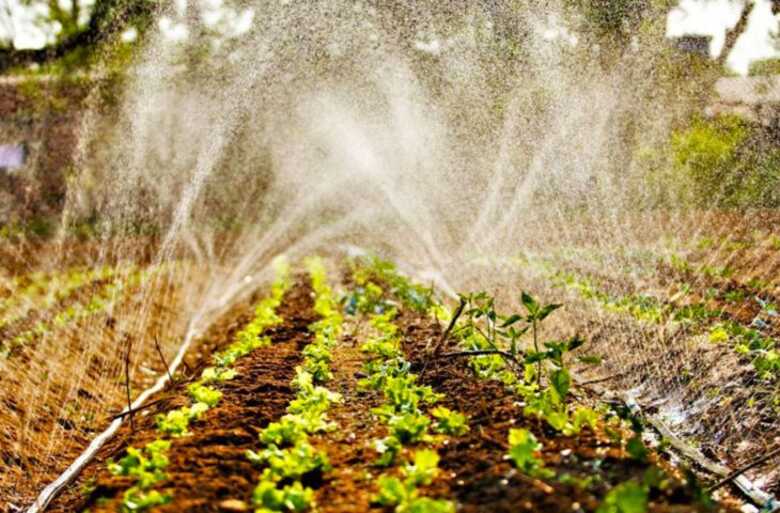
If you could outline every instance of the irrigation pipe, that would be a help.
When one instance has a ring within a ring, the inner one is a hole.
[[[659,418],[650,414],[643,412],[638,402],[632,397],[627,394],[616,394],[606,390],[601,387],[592,385],[599,381],[584,382],[572,376],[576,384],[590,386],[599,396],[618,399],[626,405],[634,415],[643,417],[654,427],[661,436],[668,440],[670,445],[685,457],[694,462],[710,473],[720,477],[725,481],[733,482],[742,493],[752,502],[761,508],[761,513],[773,513],[780,512],[780,501],[773,495],[763,491],[742,473],[733,471],[726,466],[709,459],[696,449],[685,442],[671,431],[667,425]],[[458,296],[446,287],[440,287],[442,291],[453,300],[459,300]],[[410,271],[412,266],[403,266]],[[408,274],[417,274],[412,271]]]
[[[772,513],[780,511],[780,502],[771,494],[767,493],[762,490],[743,474],[736,474],[726,466],[711,460],[705,456],[699,451],[686,443],[671,431],[663,421],[655,416],[643,413],[639,404],[631,396],[624,395],[619,399],[624,402],[634,415],[645,417],[660,435],[669,441],[670,445],[676,449],[682,454],[711,473],[733,482],[743,494],[749,498],[753,503],[761,507],[761,513]]]
[[[125,415],[120,414],[121,416],[112,421],[108,428],[95,438],[76,460],[54,481],[43,489],[31,506],[27,509],[27,513],[42,513],[53,499],[67,486],[72,482],[103,446],[116,432],[124,421]],[[191,332],[180,348],[170,366],[166,368],[166,372],[160,376],[153,386],[142,392],[130,406],[125,409],[123,413],[139,409],[149,397],[163,390],[182,362],[185,354],[195,337]]]

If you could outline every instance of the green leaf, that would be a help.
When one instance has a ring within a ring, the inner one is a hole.
[[[537,313],[539,309],[539,305],[535,299],[531,295],[524,291],[521,294],[521,301],[524,306],[528,312],[530,317],[535,318]]]
[[[445,500],[437,500],[426,497],[412,499],[404,510],[407,513],[455,513],[455,506],[454,502]]]
[[[379,477],[378,482],[379,494],[374,498],[374,502],[384,506],[394,506],[403,503],[407,498],[408,493],[406,487],[398,478],[384,475]]]
[[[414,464],[404,467],[403,472],[407,478],[406,481],[407,486],[417,486],[425,484],[430,484],[433,479],[438,473],[438,468],[439,456],[434,450],[426,449],[416,451],[414,458]]]
[[[563,306],[560,304],[548,304],[543,307],[539,312],[537,316],[537,320],[542,321],[554,311]]]
[[[550,373],[551,385],[552,385],[561,402],[564,402],[570,388],[571,380],[569,373],[566,369],[558,369]]]
[[[634,481],[628,481],[618,485],[609,492],[605,497],[603,502],[596,511],[596,513],[646,513],[648,506],[648,489]]]
[[[648,451],[640,435],[636,433],[627,443],[626,449],[630,456],[634,459],[642,462],[646,461],[648,455]]]
[[[595,355],[583,355],[576,357],[579,361],[585,364],[592,365],[600,365],[603,361],[602,357]]]
[[[523,319],[523,317],[517,314],[513,314],[508,317],[505,318],[503,323],[499,326],[502,328],[505,328],[510,326],[514,324]]]

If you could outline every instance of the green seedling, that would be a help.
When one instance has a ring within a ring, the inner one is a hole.
[[[510,429],[508,440],[510,445],[508,456],[517,468],[522,472],[532,477],[542,478],[547,479],[553,477],[554,473],[550,470],[545,468],[543,461],[537,456],[542,446],[531,432],[525,429]]]
[[[222,397],[222,392],[209,386],[203,385],[199,381],[188,386],[188,392],[195,403],[204,403],[210,408],[215,407]]]
[[[221,367],[208,367],[201,373],[201,382],[206,384],[211,383],[219,383],[234,379],[238,373],[235,370]]]
[[[123,494],[122,510],[126,512],[143,510],[151,507],[168,503],[171,499],[170,495],[163,494],[150,488],[167,477],[164,471],[169,462],[166,454],[170,447],[170,442],[165,440],[158,440],[149,443],[141,450],[132,447],[128,447],[126,456],[117,462],[108,461],[108,469],[113,475],[133,477],[136,483]]]
[[[647,487],[634,481],[628,481],[618,485],[608,492],[602,503],[596,511],[596,513],[646,513],[648,506],[648,491]]]
[[[277,482],[285,479],[300,480],[303,475],[318,471],[327,471],[330,467],[326,454],[317,451],[308,441],[301,441],[292,447],[285,449],[280,449],[273,445],[259,452],[249,450],[245,452],[247,457],[252,463],[259,465],[266,465],[262,479],[270,481]]]
[[[255,489],[253,493],[253,504],[256,506],[255,513],[288,512],[300,513],[309,510],[313,503],[313,497],[314,493],[312,489],[304,486],[298,482],[278,488],[276,482],[266,481],[261,481]]]
[[[469,431],[468,420],[466,415],[451,410],[442,406],[431,409],[431,415],[437,420],[434,427],[437,432],[451,436],[461,436]]]
[[[156,418],[156,422],[158,430],[174,437],[179,437],[189,435],[188,427],[191,421],[199,419],[209,408],[207,404],[199,402],[188,407],[184,407],[171,411],[166,414],[159,414]]]
[[[435,451],[429,450],[420,450],[414,454],[414,463],[405,465],[401,471],[403,479],[385,475],[380,476],[378,480],[379,493],[374,499],[375,504],[388,507],[394,507],[395,513],[454,513],[455,509],[454,504],[450,501],[419,497],[418,486],[430,484],[439,472],[438,465],[439,458]]]
[[[403,444],[411,444],[430,440],[428,429],[431,422],[428,417],[420,413],[406,413],[392,416],[388,421],[388,426],[392,436],[396,438]]]

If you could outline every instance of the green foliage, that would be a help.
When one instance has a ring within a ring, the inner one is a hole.
[[[268,481],[261,481],[254,490],[253,495],[253,502],[256,507],[255,513],[265,513],[286,511],[299,513],[307,510],[312,506],[314,491],[298,482],[278,488],[276,483]]]
[[[171,495],[162,493],[156,490],[150,490],[146,491],[134,485],[123,493],[122,510],[125,512],[131,512],[142,511],[152,507],[158,506],[170,503],[172,499]]]
[[[439,406],[431,410],[431,414],[436,420],[435,428],[437,432],[447,435],[454,436],[461,436],[469,431],[468,420],[466,415],[449,409],[445,407]]]
[[[297,390],[296,397],[287,407],[288,413],[277,422],[270,423],[259,435],[260,442],[266,446],[260,452],[246,451],[246,457],[253,463],[264,467],[260,480],[253,494],[253,501],[257,513],[267,513],[275,511],[288,511],[301,512],[310,509],[313,504],[313,490],[303,486],[301,481],[306,476],[316,472],[326,472],[330,467],[326,455],[313,447],[307,439],[310,434],[330,429],[334,426],[327,421],[327,411],[332,403],[340,401],[342,396],[314,383],[325,382],[331,375],[329,366],[332,359],[330,349],[335,345],[341,329],[342,319],[332,292],[328,284],[324,265],[320,259],[308,259],[306,263],[315,293],[315,309],[322,318],[308,327],[314,335],[314,341],[305,347],[303,364],[296,369],[296,375],[291,384]]]
[[[209,386],[203,385],[199,381],[188,386],[188,392],[195,403],[204,403],[210,408],[214,407],[218,403],[222,396],[222,392]]]
[[[631,480],[618,485],[608,492],[602,503],[596,511],[596,513],[645,513],[648,508],[648,488],[644,485]]]
[[[433,499],[419,496],[418,486],[427,485],[431,483],[438,473],[439,456],[433,450],[418,450],[414,456],[414,463],[405,465],[401,471],[403,480],[396,477],[383,475],[378,478],[378,493],[374,500],[376,504],[388,507],[394,507],[395,513],[454,513],[455,509],[454,504],[450,501]]]
[[[298,421],[297,417],[290,415],[285,415],[279,422],[272,422],[260,432],[259,438],[262,443],[267,445],[284,446],[294,445],[306,439],[306,431],[303,427],[302,423]]]
[[[428,432],[428,428],[431,422],[429,418],[423,414],[416,412],[405,413],[398,415],[392,415],[387,422],[391,434],[403,444],[416,443],[429,440]]]
[[[427,312],[433,305],[433,290],[413,283],[398,272],[394,264],[375,257],[358,259],[352,264],[355,283],[360,287],[366,287],[371,282],[384,286],[391,295],[400,299],[404,306],[419,312]],[[371,299],[365,298],[368,303]]]
[[[141,450],[132,447],[128,447],[126,456],[116,463],[111,460],[108,461],[108,469],[113,475],[122,476],[128,476],[134,478],[135,482],[123,495],[122,508],[126,512],[143,510],[151,507],[168,503],[171,499],[170,495],[163,494],[150,488],[167,477],[164,471],[168,464],[167,452],[170,448],[170,441],[156,440],[149,443]]]
[[[403,446],[400,440],[394,436],[389,436],[375,441],[375,450],[379,453],[379,457],[375,462],[377,466],[384,467],[392,465],[400,453]]]
[[[637,433],[632,438],[627,441],[626,449],[630,456],[634,459],[641,462],[646,462],[649,452],[646,447],[641,437],[641,434]]]
[[[776,58],[767,58],[753,61],[749,64],[748,76],[771,76],[780,74],[780,59]]]
[[[702,206],[741,207],[759,207],[770,208],[780,206],[780,151],[770,148],[766,151],[757,147],[760,143],[754,141],[751,127],[743,120],[735,116],[719,116],[710,120],[694,119],[689,128],[673,133],[671,140],[674,170],[688,183],[681,184],[692,192],[697,203]]]
[[[209,408],[207,404],[198,402],[188,407],[186,406],[169,412],[165,414],[158,414],[156,418],[157,429],[163,433],[167,434],[174,437],[179,437],[191,434],[188,429],[191,421],[199,419]]]
[[[508,454],[515,466],[522,472],[532,477],[543,478],[550,478],[555,474],[551,471],[544,468],[544,462],[538,457],[538,453],[542,448],[542,446],[531,432],[525,429],[513,429],[509,431],[508,441],[510,446]]]
[[[218,383],[234,379],[237,374],[235,370],[226,368],[214,367],[209,367],[204,369],[201,375],[201,383]]]
[[[299,480],[306,474],[316,471],[327,471],[330,466],[326,455],[318,451],[307,441],[300,441],[290,448],[281,449],[272,445],[258,453],[248,450],[246,456],[253,463],[266,466],[261,479],[276,482],[286,479]]]

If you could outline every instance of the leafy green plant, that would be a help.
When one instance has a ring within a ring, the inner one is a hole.
[[[469,431],[468,420],[466,415],[449,409],[445,407],[439,406],[431,410],[431,415],[436,419],[435,430],[440,433],[452,436],[461,436]]]
[[[508,439],[510,447],[508,453],[509,458],[520,471],[532,477],[545,478],[553,477],[554,473],[548,469],[544,468],[544,462],[537,456],[542,446],[531,432],[525,429],[514,428],[509,430],[509,435]]]
[[[262,479],[276,482],[286,479],[298,480],[306,474],[316,471],[327,471],[330,467],[326,454],[316,450],[309,442],[302,440],[289,448],[281,449],[273,445],[259,452],[248,450],[245,455],[251,462],[260,465],[266,465]]]
[[[188,385],[188,391],[192,399],[197,403],[204,403],[210,408],[214,407],[222,397],[222,392],[199,382]]]
[[[292,415],[285,415],[277,422],[272,422],[260,432],[259,437],[260,441],[265,444],[278,446],[280,447],[294,445],[307,438],[307,434],[299,417]]]
[[[313,490],[303,486],[301,480],[306,476],[316,472],[325,472],[330,468],[326,454],[316,450],[308,441],[309,434],[330,429],[334,426],[328,422],[326,413],[331,404],[341,400],[340,395],[314,383],[322,383],[330,378],[331,350],[341,330],[342,319],[332,292],[327,283],[327,277],[323,263],[318,259],[308,259],[306,263],[315,293],[315,310],[322,318],[308,327],[314,335],[314,341],[303,349],[304,363],[296,369],[296,375],[291,384],[297,390],[296,397],[287,407],[288,414],[276,422],[272,422],[261,431],[259,439],[266,447],[259,452],[247,451],[245,456],[253,463],[265,467],[253,495],[253,501],[256,513],[268,513],[276,511],[304,512],[313,506]]]
[[[165,440],[156,440],[149,443],[140,450],[133,447],[128,447],[126,455],[116,463],[111,460],[108,461],[108,468],[111,473],[118,476],[128,476],[135,479],[135,484],[126,491],[123,496],[122,507],[123,511],[140,511],[150,507],[168,503],[171,499],[170,495],[164,494],[150,488],[167,477],[164,471],[168,464],[167,452],[170,448],[170,442]]]
[[[403,480],[396,477],[384,475],[379,477],[378,482],[379,491],[374,500],[376,504],[393,507],[396,513],[454,513],[455,509],[454,504],[450,501],[433,499],[419,496],[418,486],[430,484],[439,472],[438,465],[439,457],[434,450],[418,450],[414,456],[414,463],[405,465],[401,471]]]
[[[399,440],[402,444],[415,443],[429,440],[428,429],[431,422],[429,418],[423,414],[418,412],[411,412],[391,416],[388,421],[388,426],[393,437]]]
[[[602,503],[596,511],[596,513],[645,513],[648,508],[648,491],[647,487],[635,481],[627,481],[616,486],[607,493]]]
[[[207,404],[199,402],[188,407],[184,407],[170,411],[165,414],[159,414],[156,418],[157,429],[163,433],[176,437],[180,437],[190,434],[188,430],[191,421],[199,419],[209,408]]]
[[[261,481],[254,490],[253,495],[253,504],[256,506],[255,513],[265,513],[286,511],[299,513],[309,510],[313,502],[313,490],[297,482],[278,488],[276,483],[268,481]]]
[[[234,379],[238,373],[235,370],[221,367],[208,367],[201,373],[201,382],[206,384],[211,383],[218,383]]]

